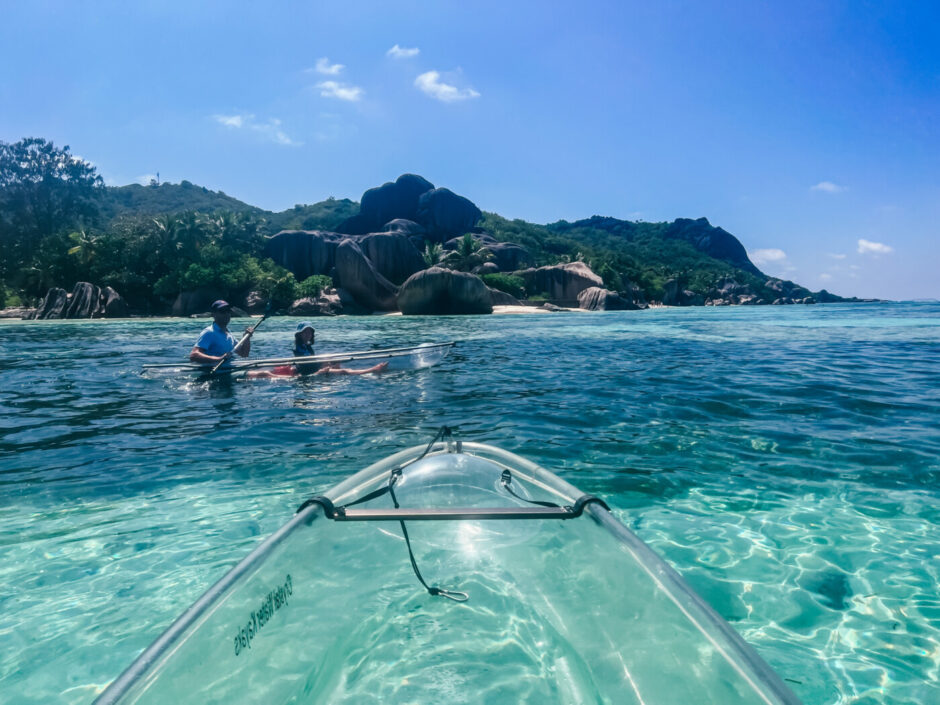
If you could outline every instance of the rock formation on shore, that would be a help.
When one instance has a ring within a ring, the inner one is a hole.
[[[398,295],[397,304],[403,314],[412,315],[485,314],[492,313],[492,296],[490,291],[477,276],[467,273],[453,271],[437,267],[432,267],[412,275],[403,285]]]
[[[126,302],[112,287],[101,287],[85,282],[77,282],[70,294],[60,288],[51,288],[37,308],[27,315],[30,320],[64,319],[111,318],[126,317],[128,313]]]

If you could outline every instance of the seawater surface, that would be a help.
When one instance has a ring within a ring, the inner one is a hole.
[[[291,516],[300,501],[396,450],[428,441],[440,424],[456,425],[462,438],[494,444],[540,463],[587,492],[604,496],[621,519],[665,558],[748,640],[806,703],[940,703],[940,304],[858,304],[852,305],[670,309],[615,313],[469,317],[343,317],[316,321],[320,353],[458,339],[457,349],[436,368],[375,376],[196,384],[177,376],[142,376],[141,364],[183,359],[204,323],[187,320],[0,322],[0,703],[87,703],[216,579]],[[281,356],[288,351],[296,319],[268,319],[255,337],[253,356]]]

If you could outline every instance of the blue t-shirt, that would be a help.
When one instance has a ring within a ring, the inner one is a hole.
[[[222,330],[214,321],[213,324],[204,329],[196,342],[195,346],[205,351],[207,355],[216,356],[221,356],[231,352],[234,348],[237,342],[230,332]]]
[[[314,356],[314,348],[312,344],[305,344],[299,342],[295,344],[294,351],[294,356]]]

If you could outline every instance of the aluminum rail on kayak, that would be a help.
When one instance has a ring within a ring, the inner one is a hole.
[[[334,353],[309,356],[298,356],[241,361],[234,361],[227,367],[219,369],[219,373],[231,372],[265,366],[292,364],[313,364],[329,362],[343,362],[412,355],[420,352],[452,347],[456,346],[456,341],[441,343],[430,343],[413,346],[397,348],[378,349],[369,351],[356,351],[345,353]],[[203,371],[207,369],[208,365],[186,362],[168,363],[146,364],[141,367],[145,370],[164,369],[181,369],[197,371]]]

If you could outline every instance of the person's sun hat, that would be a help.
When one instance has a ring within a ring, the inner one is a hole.
[[[307,329],[315,330],[312,324],[307,321],[303,321],[305,322],[298,323],[297,327],[296,332],[299,333]]]
[[[224,300],[219,299],[221,300],[217,300],[211,304],[210,309],[213,312],[218,312],[227,310],[231,310],[232,307],[231,304]]]

